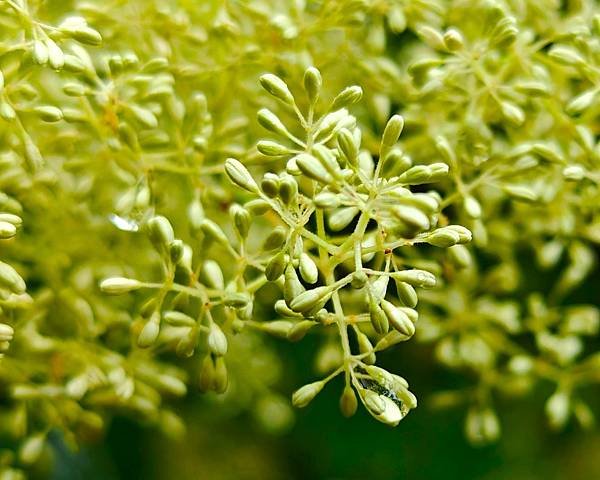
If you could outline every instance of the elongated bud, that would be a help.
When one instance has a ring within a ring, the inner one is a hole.
[[[220,227],[214,222],[208,219],[203,219],[200,225],[200,228],[206,237],[215,241],[222,244],[227,244],[228,242],[227,237]]]
[[[32,55],[34,63],[41,65],[47,63],[48,59],[48,51],[46,46],[41,40],[35,40],[33,46]]]
[[[446,47],[449,51],[456,51],[461,50],[464,46],[464,39],[461,33],[454,29],[449,29],[444,33],[443,38],[444,43]]]
[[[382,396],[370,390],[363,390],[361,393],[365,406],[371,413],[375,415],[379,415],[383,413],[386,407]]]
[[[390,302],[386,300],[381,300],[381,306],[387,317],[390,325],[402,334],[411,337],[415,332],[415,326],[405,313]]]
[[[569,394],[564,391],[558,391],[549,397],[545,405],[545,411],[552,428],[558,429],[563,427],[566,423],[569,417],[571,410],[571,403]]]
[[[376,302],[374,298],[370,294],[369,307],[369,313],[372,326],[376,333],[380,334],[384,334],[388,332],[389,328],[389,323],[388,318],[385,313],[382,309]]]
[[[257,143],[257,150],[264,155],[269,156],[278,156],[287,155],[291,153],[290,149],[274,141],[262,140]]]
[[[332,293],[332,289],[328,286],[322,286],[301,293],[289,303],[290,308],[294,311],[301,313],[305,313],[314,309],[318,306],[320,309],[327,301]]]
[[[294,98],[285,82],[275,75],[271,74],[266,74],[261,76],[259,81],[263,88],[273,96],[286,103],[290,105],[294,105]]]
[[[433,288],[436,284],[436,280],[435,276],[431,273],[424,270],[413,269],[411,270],[405,270],[397,272],[392,272],[390,275],[392,278],[409,284],[416,287],[429,288]]]
[[[246,238],[248,234],[250,226],[251,217],[248,211],[244,208],[239,205],[235,204],[230,207],[230,214],[232,217],[235,228],[238,234],[242,238]]]
[[[266,251],[269,251],[281,248],[285,242],[288,235],[287,229],[281,226],[277,226],[269,235],[265,240],[263,244],[262,249]]]
[[[300,257],[299,268],[302,279],[308,283],[313,284],[317,282],[318,278],[318,270],[317,266],[310,256],[303,252]]]
[[[310,67],[305,71],[304,78],[304,88],[307,94],[309,101],[313,104],[317,101],[322,85],[322,78],[320,73],[318,69],[314,67]]]
[[[6,263],[0,262],[0,288],[4,288],[16,294],[21,294],[25,292],[26,286],[24,281],[14,268]]]
[[[320,392],[326,383],[322,381],[318,381],[305,385],[294,392],[292,396],[292,402],[295,407],[299,408],[303,408],[307,406],[316,396]]]
[[[36,462],[39,458],[43,450],[45,443],[45,435],[41,433],[30,436],[24,441],[21,446],[18,453],[19,459],[21,462],[27,465],[30,465]]]
[[[257,117],[260,124],[266,129],[274,133],[287,137],[290,133],[288,131],[281,121],[274,113],[267,109],[263,107],[258,113]]]
[[[210,354],[204,357],[200,370],[198,380],[198,386],[200,391],[204,393],[209,391],[213,389],[214,385],[215,371],[215,367],[213,359]]]
[[[50,122],[50,123],[59,121],[63,119],[63,112],[59,108],[52,106],[37,106],[33,110],[38,116],[42,120],[46,122]]]
[[[285,275],[283,293],[284,291],[284,297],[287,304],[290,305],[292,301],[305,291],[305,289],[301,283],[294,268],[290,262],[286,268],[284,275]]]
[[[500,103],[500,107],[503,115],[505,119],[513,125],[518,126],[522,125],[525,119],[525,113],[521,108],[514,104],[509,102],[504,101]]]
[[[373,350],[373,346],[370,341],[368,337],[362,332],[357,332],[357,341],[360,354],[368,354],[363,358],[363,362],[369,365],[374,364],[376,360],[376,356]]]
[[[344,128],[339,131],[337,138],[337,143],[340,150],[343,154],[347,161],[349,165],[356,167],[357,166],[357,162],[359,147],[356,142],[355,138],[349,130]]]
[[[310,320],[304,320],[295,324],[288,332],[286,338],[291,341],[294,342],[301,340],[307,334],[309,330],[317,324],[317,322]]]
[[[214,367],[213,387],[214,391],[219,394],[225,393],[227,389],[228,385],[228,374],[224,358],[222,357],[218,357],[214,359],[215,369]]]
[[[227,337],[221,329],[216,323],[212,322],[210,326],[208,335],[207,340],[208,347],[211,353],[212,353],[216,356],[224,356],[227,352],[228,346]]]
[[[536,202],[538,199],[538,195],[532,190],[526,186],[516,185],[506,185],[502,188],[507,194],[517,200],[523,201],[529,203]]]
[[[559,63],[572,66],[575,65],[580,65],[585,63],[584,59],[581,57],[577,51],[570,47],[560,46],[553,46],[550,50],[548,54],[549,57]]]
[[[105,293],[112,295],[119,295],[127,293],[141,288],[142,284],[138,280],[122,277],[112,277],[106,279],[102,281],[100,285],[100,289]]]
[[[358,86],[350,86],[341,91],[335,98],[332,104],[331,109],[332,112],[339,110],[347,106],[358,102],[362,98],[363,90]]]
[[[58,70],[62,69],[64,65],[64,53],[52,39],[48,38],[45,41],[48,52],[48,58],[49,64],[53,69]]]
[[[579,181],[586,177],[587,173],[585,169],[580,165],[572,165],[564,168],[562,173],[565,180],[572,181]]]
[[[200,280],[206,285],[212,288],[219,290],[223,290],[225,286],[224,278],[222,270],[219,264],[215,260],[209,259],[203,262],[202,267],[200,271]]]
[[[358,406],[358,402],[354,390],[348,385],[346,385],[340,398],[340,409],[343,415],[348,418],[353,416],[356,412]]]
[[[441,228],[436,230],[430,234],[426,236],[424,240],[428,243],[437,247],[445,248],[450,247],[459,243],[460,239],[459,234],[451,229],[445,228]]]
[[[281,251],[271,258],[271,259],[267,264],[265,268],[265,276],[268,280],[272,282],[277,280],[284,273],[286,264],[286,257],[285,252]]]
[[[392,208],[392,213],[406,225],[419,231],[430,229],[430,222],[428,216],[416,207],[408,205],[399,205]]]
[[[240,187],[250,192],[257,193],[259,192],[258,186],[244,165],[236,159],[228,158],[225,163],[225,170],[231,181]]]
[[[168,219],[163,216],[155,216],[148,221],[147,225],[147,229],[149,237],[156,250],[161,251],[166,251],[171,243],[174,241],[174,231]]]
[[[298,185],[295,179],[291,177],[287,176],[281,179],[279,187],[279,195],[281,199],[285,205],[291,205],[296,201],[298,192]]]
[[[147,348],[153,345],[156,341],[160,332],[160,314],[157,312],[155,312],[146,323],[142,329],[137,340],[137,343],[140,348]]]
[[[356,207],[343,207],[331,213],[328,218],[327,222],[328,226],[331,230],[335,232],[340,231],[347,227],[359,213],[361,211]]]
[[[181,327],[193,327],[196,325],[196,321],[188,315],[178,311],[171,310],[164,312],[163,317],[164,321],[170,325]]]
[[[582,93],[570,101],[565,108],[565,111],[570,115],[576,115],[580,114],[590,107],[593,103],[598,91],[595,87],[594,89]]]
[[[314,197],[314,201],[315,205],[319,208],[325,209],[336,208],[341,204],[341,200],[339,195],[334,193],[328,192],[321,192]]]
[[[296,163],[301,172],[310,178],[324,184],[329,184],[333,183],[334,179],[320,161],[311,155],[302,153],[296,157]]]
[[[386,125],[381,141],[382,147],[390,148],[396,144],[402,131],[404,124],[404,120],[402,116],[398,115],[393,115],[390,119]]]
[[[17,229],[17,228],[14,224],[2,221],[0,221],[0,239],[6,239],[11,238],[16,235]]]

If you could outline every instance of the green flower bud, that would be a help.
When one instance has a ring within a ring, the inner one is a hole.
[[[508,102],[504,101],[500,102],[500,106],[502,114],[508,122],[515,126],[519,126],[522,125],[525,119],[525,115],[523,110],[515,104]]]
[[[276,98],[287,104],[292,105],[294,104],[294,98],[285,82],[275,75],[271,74],[266,74],[261,76],[259,80],[262,87],[269,93]]]
[[[45,445],[45,436],[42,432],[29,437],[22,443],[20,448],[18,454],[19,459],[23,464],[28,465],[34,464],[40,457]]]
[[[356,412],[358,406],[358,402],[355,394],[353,389],[348,385],[346,385],[340,398],[340,410],[344,417],[348,418],[353,416]]]
[[[219,326],[215,322],[211,322],[207,339],[207,344],[210,352],[216,356],[223,356],[227,353],[228,345],[227,338]]]
[[[39,106],[32,109],[38,116],[42,120],[46,122],[55,122],[59,121],[63,119],[63,112],[59,108],[52,106]]]
[[[369,365],[374,364],[376,360],[376,356],[373,350],[373,346],[370,341],[368,337],[363,333],[359,331],[357,334],[357,341],[360,354],[369,354],[363,358],[363,362]]]
[[[396,144],[402,131],[404,124],[404,120],[402,116],[398,115],[393,115],[387,123],[383,134],[381,143],[383,148],[384,147],[390,148]]]
[[[228,158],[225,162],[225,169],[226,173],[232,182],[242,188],[250,192],[257,193],[259,192],[258,186],[244,165],[236,159]]]
[[[549,397],[545,405],[545,411],[551,427],[557,429],[564,427],[568,419],[571,412],[571,402],[569,393],[565,391],[558,391]]]
[[[430,224],[428,216],[426,215],[420,210],[418,208],[406,205],[401,205],[393,207],[392,212],[394,215],[406,225],[419,231],[430,229]]]
[[[313,284],[317,282],[318,278],[318,270],[317,266],[310,256],[306,253],[302,253],[300,257],[299,268],[302,279],[308,283]]]
[[[259,124],[269,131],[276,133],[285,137],[289,136],[289,132],[278,117],[268,109],[264,108],[259,111],[257,116]]]
[[[579,55],[577,51],[572,48],[558,45],[552,47],[549,52],[548,56],[555,61],[562,64],[572,66],[581,65],[585,63],[584,59]]]
[[[529,203],[536,202],[538,199],[538,195],[528,187],[519,185],[506,185],[502,188],[508,195],[516,200],[518,200]]]
[[[428,271],[415,269],[405,270],[391,273],[390,276],[394,279],[407,283],[415,287],[431,288],[436,285],[436,279],[434,275]]]
[[[578,165],[573,165],[564,168],[562,173],[564,178],[569,181],[579,181],[586,177],[586,170],[582,166]]]
[[[238,234],[242,238],[246,238],[249,232],[250,227],[251,217],[248,211],[244,208],[236,204],[235,204],[230,207],[230,214],[232,217],[235,228]]]
[[[388,319],[390,325],[404,335],[409,337],[415,334],[415,326],[405,313],[390,302],[386,300],[381,300],[381,306]]]
[[[413,308],[417,305],[418,301],[418,297],[414,287],[407,283],[394,279],[399,299],[402,303],[408,307]]]
[[[209,259],[203,262],[199,277],[202,282],[209,287],[219,290],[223,290],[225,287],[224,277],[220,266],[215,260]]]
[[[0,221],[0,239],[7,239],[12,237],[16,235],[17,228],[14,224],[2,221]]]
[[[277,280],[284,273],[286,265],[286,256],[284,252],[285,251],[281,251],[270,259],[265,268],[265,276],[268,280],[272,282]]]
[[[287,155],[291,153],[290,149],[274,141],[262,140],[257,143],[257,150],[264,155],[269,156],[280,156]]]
[[[299,408],[303,408],[307,406],[316,396],[320,392],[326,383],[322,381],[318,381],[305,385],[294,392],[292,396],[292,403],[295,407]]]
[[[86,90],[84,86],[78,83],[70,82],[72,83],[66,83],[63,87],[63,91],[66,95],[74,97],[78,97],[83,96],[86,94]]]
[[[288,176],[280,179],[279,191],[279,195],[281,199],[285,205],[289,205],[293,204],[296,200],[298,192],[298,185],[296,180]]]
[[[204,357],[200,370],[198,380],[198,386],[200,391],[204,393],[209,391],[213,389],[215,382],[214,383],[215,375],[215,367],[214,362],[210,354]]]
[[[289,307],[294,311],[301,313],[309,312],[319,306],[320,310],[330,297],[332,293],[331,287],[327,286],[322,286],[314,289],[302,292],[289,303]]]
[[[299,169],[308,177],[324,184],[329,184],[333,183],[334,179],[323,165],[316,158],[311,155],[302,153],[296,157],[296,163]]]
[[[146,226],[149,237],[155,249],[160,252],[163,251],[167,251],[169,247],[174,240],[174,234],[173,229],[168,219],[163,216],[155,216],[148,221]]]
[[[449,248],[448,251],[449,257],[453,264],[459,268],[469,268],[472,264],[472,259],[469,250],[463,245],[456,245]]]
[[[200,229],[204,234],[206,238],[213,240],[218,243],[223,244],[229,244],[227,237],[219,226],[214,222],[208,219],[201,220]]]
[[[56,70],[60,70],[64,65],[64,53],[52,39],[46,37],[45,42],[48,53],[48,61],[51,67]]]
[[[305,72],[303,81],[305,90],[307,94],[309,100],[311,104],[316,103],[322,86],[322,80],[321,75],[318,69],[314,67],[309,67]]]
[[[133,291],[138,289],[142,287],[142,283],[137,280],[128,278],[120,277],[112,277],[106,279],[102,281],[100,285],[100,289],[105,293],[113,295],[119,295]]]
[[[464,46],[464,39],[460,32],[454,29],[450,29],[445,32],[443,36],[443,40],[444,44],[449,51],[456,51],[461,50]]]
[[[168,324],[178,327],[196,327],[196,321],[190,316],[178,311],[171,310],[164,312],[163,317],[164,321]]]
[[[261,188],[266,195],[271,198],[276,198],[279,194],[280,179],[277,175],[270,173],[266,173],[261,182]]]
[[[577,115],[582,113],[592,105],[598,91],[596,88],[589,90],[584,92],[573,99],[569,102],[565,108],[565,111],[570,115]]]
[[[225,361],[223,357],[217,357],[214,361],[215,367],[214,371],[213,384],[213,388],[216,393],[221,394],[225,393],[227,389],[228,385],[228,375],[226,366]]]
[[[317,324],[317,323],[311,320],[304,320],[295,324],[288,332],[286,338],[291,341],[294,342],[301,340],[311,328]]]
[[[364,390],[361,394],[365,406],[371,414],[376,415],[380,415],[385,411],[386,405],[383,399],[384,397],[370,390]]]
[[[340,231],[347,227],[361,211],[356,207],[344,207],[336,210],[329,215],[327,222],[328,226],[331,230],[335,232]]]
[[[263,243],[262,248],[265,251],[269,251],[281,248],[285,242],[288,236],[288,232],[285,227],[281,226],[276,226],[272,231]]]
[[[155,312],[146,323],[142,329],[137,339],[137,343],[140,348],[146,348],[150,347],[155,344],[156,341],[160,332],[160,314],[157,312]]]
[[[341,199],[339,195],[335,193],[327,192],[321,192],[314,197],[314,202],[316,207],[324,209],[337,208],[341,203]]]
[[[459,243],[460,239],[459,234],[451,229],[443,227],[443,228],[438,229],[426,236],[424,240],[428,243],[434,246],[444,248],[450,247]]]
[[[36,64],[43,65],[47,63],[48,59],[48,51],[46,46],[41,40],[35,40],[33,46],[32,55],[33,59]]]
[[[356,167],[359,149],[359,145],[357,144],[356,140],[352,134],[348,129],[341,129],[338,134],[337,139],[337,144],[339,149],[342,153],[347,161],[349,165]]]
[[[384,334],[388,332],[389,328],[389,322],[388,318],[382,308],[378,305],[373,297],[369,295],[369,313],[372,326],[376,333],[380,334]]]
[[[346,88],[336,96],[333,102],[330,110],[333,112],[341,109],[345,107],[358,102],[362,98],[363,90],[358,86],[351,86]]]
[[[135,105],[130,105],[129,108],[130,112],[140,125],[148,129],[153,129],[158,127],[158,121],[155,115],[149,109],[145,108]]]
[[[290,262],[286,268],[284,273],[285,277],[284,282],[284,287],[283,291],[285,300],[288,305],[296,298],[306,290],[301,283],[294,268]]]
[[[248,210],[251,215],[255,216],[259,216],[264,214],[271,209],[270,204],[266,201],[262,199],[255,199],[244,204],[244,208]]]

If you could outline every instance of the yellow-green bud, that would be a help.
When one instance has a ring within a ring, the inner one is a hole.
[[[354,390],[348,385],[346,385],[340,398],[340,409],[343,415],[348,418],[355,414],[358,406],[358,402]]]
[[[100,289],[105,293],[112,295],[119,295],[127,293],[138,289],[142,287],[142,283],[137,280],[123,277],[112,277],[106,279],[102,281],[100,285]]]
[[[285,82],[275,75],[271,74],[265,74],[260,77],[259,81],[263,88],[273,96],[286,103],[290,105],[294,104],[294,98]]]
[[[259,192],[258,186],[244,165],[236,159],[228,158],[225,162],[225,170],[231,181],[240,187],[250,192],[257,193]]]
[[[306,407],[314,398],[321,391],[325,384],[326,383],[322,381],[318,381],[305,385],[294,392],[292,396],[292,402],[295,407],[300,408]]]
[[[212,353],[216,356],[224,356],[227,352],[228,346],[227,337],[221,329],[216,323],[212,322],[210,326],[208,335],[207,340],[208,347],[211,353]]]

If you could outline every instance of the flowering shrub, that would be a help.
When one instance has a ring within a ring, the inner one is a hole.
[[[593,344],[600,324],[599,304],[580,304],[587,278],[597,272],[596,254],[600,240],[600,159],[597,97],[600,91],[600,12],[594,1],[404,0],[113,2],[0,0],[0,382],[3,478],[18,478],[44,454],[47,433],[57,429],[71,445],[97,436],[114,413],[122,413],[178,436],[185,428],[171,401],[197,390],[224,394],[225,402],[207,402],[207,408],[250,409],[270,431],[285,430],[292,416],[281,382],[284,369],[267,336],[295,342],[307,335],[318,337],[314,381],[293,392],[292,404],[304,408],[335,376],[344,377],[339,409],[351,417],[360,403],[376,420],[394,426],[418,404],[400,368],[391,372],[377,365],[377,354],[408,340],[432,344],[436,360],[470,379],[469,387],[440,393],[430,400],[439,407],[466,407],[465,435],[475,444],[491,443],[501,432],[493,401],[497,395],[523,396],[544,382],[555,389],[544,406],[551,427],[561,428],[572,418],[585,427],[593,425],[593,414],[580,393],[600,379],[600,355]]]

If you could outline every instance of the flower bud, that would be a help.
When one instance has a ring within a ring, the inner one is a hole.
[[[381,301],[381,306],[388,319],[390,325],[404,335],[409,337],[415,334],[415,326],[405,313],[390,302],[385,299]]]
[[[363,333],[359,331],[357,334],[357,341],[360,354],[368,354],[363,359],[363,363],[370,365],[374,364],[376,360],[376,356],[373,350],[373,346],[370,341],[368,337]]]
[[[160,314],[157,312],[155,312],[146,323],[142,329],[137,339],[137,343],[140,348],[147,348],[153,345],[156,341],[160,332]]]
[[[284,252],[285,251],[281,251],[271,258],[271,260],[267,264],[265,268],[265,276],[267,280],[272,282],[275,281],[284,273],[286,265],[286,256]]]
[[[313,284],[317,282],[318,278],[318,270],[317,266],[310,256],[303,252],[300,257],[299,268],[302,279],[308,283]]]
[[[563,169],[563,176],[566,180],[571,181],[579,181],[586,177],[586,171],[582,166],[578,165],[571,165]]]
[[[426,236],[424,239],[426,242],[434,246],[444,248],[450,247],[459,243],[460,239],[459,234],[451,229],[446,228],[442,228],[438,229]]]
[[[206,238],[213,240],[220,244],[225,244],[229,243],[227,237],[220,227],[214,222],[208,219],[203,219],[200,224],[200,228],[204,234]]]
[[[339,206],[341,202],[340,196],[338,194],[330,192],[321,192],[314,197],[314,202],[316,207],[320,208],[325,209],[335,208]]]
[[[303,408],[307,406],[316,396],[322,389],[325,384],[323,381],[318,381],[305,385],[294,392],[292,396],[292,403],[295,407],[299,408]]]
[[[418,297],[416,292],[413,286],[405,282],[394,279],[398,296],[401,302],[408,307],[413,308],[417,305],[418,301]]]
[[[322,85],[322,78],[320,73],[318,69],[311,66],[305,72],[303,81],[305,90],[307,94],[309,100],[312,105],[317,101]]]
[[[16,235],[17,228],[14,224],[2,221],[0,221],[0,239],[7,239],[12,237]]]
[[[404,120],[402,116],[398,115],[393,115],[387,123],[383,133],[382,139],[381,141],[382,147],[390,148],[396,144],[402,131],[404,124]]]
[[[238,234],[242,238],[246,238],[248,234],[250,227],[251,217],[248,211],[244,208],[236,204],[235,204],[230,207],[230,214],[232,217],[235,228]]]
[[[288,233],[285,227],[281,226],[276,226],[268,236],[263,243],[262,248],[265,251],[269,251],[281,248],[287,239]]]
[[[347,106],[358,102],[362,98],[363,90],[358,86],[351,86],[346,88],[336,96],[333,102],[330,110],[334,112],[343,108]]]
[[[257,117],[260,124],[262,126],[267,130],[276,133],[285,137],[286,137],[290,134],[279,118],[272,112],[269,109],[263,108],[258,113]]]
[[[372,296],[369,296],[370,299],[369,304],[369,313],[372,326],[376,333],[380,334],[384,334],[388,332],[389,328],[389,323],[388,318],[385,313]]]
[[[307,334],[309,330],[317,324],[317,323],[311,320],[304,320],[295,324],[287,333],[286,338],[291,341],[294,342],[301,340]]]
[[[271,74],[266,74],[261,76],[259,80],[262,87],[269,93],[276,98],[287,104],[292,105],[294,104],[294,98],[285,82],[275,75]]]
[[[18,453],[19,459],[23,464],[28,465],[34,464],[39,458],[43,450],[45,443],[45,435],[42,433],[38,433],[27,438],[21,445]]]
[[[39,106],[32,109],[38,116],[42,120],[46,122],[55,122],[59,121],[63,119],[63,115],[62,111],[58,108],[53,106]]]
[[[202,267],[200,271],[200,280],[206,285],[211,288],[219,290],[223,290],[225,287],[224,277],[220,266],[215,260],[210,259],[203,261]]]
[[[286,205],[290,205],[295,202],[297,197],[298,191],[298,185],[295,179],[291,177],[287,176],[280,180],[279,191],[279,195],[282,201]]]
[[[147,224],[147,229],[149,237],[156,250],[161,251],[166,251],[171,243],[174,241],[174,234],[173,229],[168,219],[163,216],[155,216],[150,219]]]
[[[291,153],[290,149],[274,141],[262,140],[257,143],[257,150],[264,155],[269,156],[278,156],[287,155]]]
[[[213,387],[214,391],[219,394],[223,394],[227,390],[228,384],[228,375],[226,366],[225,361],[223,357],[218,357],[214,359],[214,366]]]
[[[323,165],[314,156],[303,153],[295,157],[298,168],[308,177],[324,184],[329,184],[333,183],[334,179]]]
[[[123,277],[112,277],[106,279],[102,281],[100,285],[100,289],[105,293],[112,295],[119,295],[127,293],[138,289],[142,287],[142,283],[137,280]]]
[[[405,270],[391,273],[390,276],[394,279],[407,283],[415,287],[431,288],[436,285],[436,279],[434,275],[428,271],[415,269]]]
[[[208,347],[211,353],[217,356],[222,356],[227,353],[228,345],[227,337],[221,329],[216,323],[212,322],[209,329],[207,340]]]
[[[225,162],[225,171],[232,182],[242,188],[250,192],[257,193],[259,192],[258,186],[244,165],[234,158],[228,158]]]
[[[294,311],[301,313],[305,313],[314,309],[318,306],[320,309],[324,305],[331,295],[333,290],[328,286],[323,286],[310,290],[304,291],[289,302],[289,307]]]
[[[349,130],[344,128],[339,131],[337,138],[337,144],[339,149],[347,160],[348,164],[353,166],[357,166],[357,160],[359,148],[355,138]]]
[[[280,179],[277,175],[270,173],[266,173],[261,182],[261,188],[266,195],[271,198],[275,198],[279,195]]]
[[[211,355],[209,354],[204,357],[200,370],[198,380],[198,386],[200,391],[204,393],[210,391],[214,387],[215,371],[215,365]]]
[[[356,412],[358,406],[358,402],[354,391],[350,385],[346,385],[340,398],[340,409],[344,417],[348,418],[353,416]]]
[[[327,222],[328,226],[332,231],[337,232],[342,230],[347,227],[360,212],[360,210],[356,207],[342,207],[332,212],[328,217]]]

